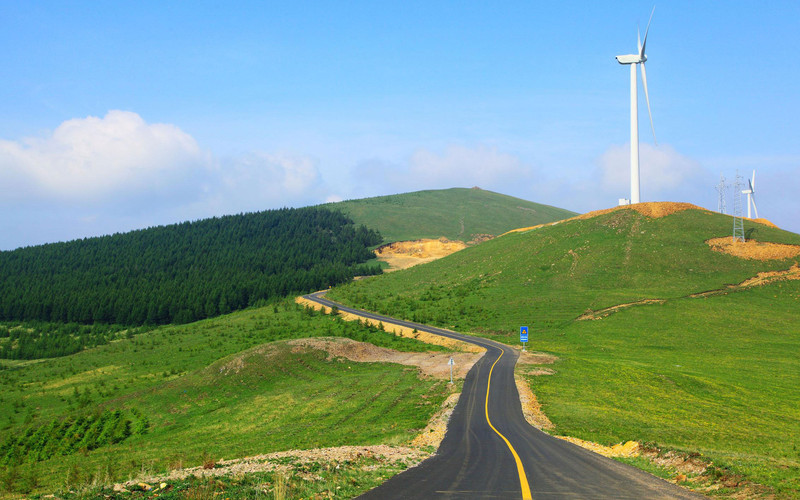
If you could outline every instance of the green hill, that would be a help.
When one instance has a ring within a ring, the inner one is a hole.
[[[731,235],[731,218],[702,210],[686,210],[658,218],[647,217],[632,209],[619,209],[594,217],[572,220],[529,231],[509,234],[424,265],[335,288],[329,295],[332,299],[384,313],[474,333],[517,345],[519,326],[530,326],[530,349],[552,352],[560,358],[553,376],[531,376],[527,379],[559,433],[610,444],[633,439],[699,455],[714,462],[717,474],[741,478],[765,485],[785,497],[800,496],[800,421],[796,417],[800,402],[800,280],[776,280],[757,287],[735,286],[764,271],[784,271],[800,263],[800,257],[764,261],[744,259],[712,250],[706,240]],[[800,245],[800,235],[745,220],[745,234],[756,241]]]
[[[145,229],[127,233],[24,248],[0,253],[0,321],[19,321],[30,320],[83,323],[114,323],[126,325],[186,323],[248,307],[271,298],[311,291],[349,280],[355,275],[379,272],[378,268],[361,265],[374,256],[368,247],[381,243],[380,235],[363,227],[358,227],[339,212],[313,208],[286,209],[236,215]],[[47,357],[49,349],[40,349],[39,357]]]
[[[574,212],[476,188],[454,188],[442,190],[432,190],[346,201],[324,205],[330,208],[341,210],[352,218],[355,222],[380,231],[386,242],[445,237],[449,239],[468,242],[484,235],[496,236],[512,229],[556,221],[575,216]]]

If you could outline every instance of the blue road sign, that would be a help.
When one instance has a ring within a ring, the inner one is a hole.
[[[520,341],[523,342],[528,342],[528,327],[526,326],[521,326],[520,329]]]

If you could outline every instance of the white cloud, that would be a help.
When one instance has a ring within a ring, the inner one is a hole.
[[[343,201],[345,199],[341,196],[336,194],[331,194],[325,198],[325,202],[328,203],[334,203]]]
[[[444,186],[449,187],[455,183],[460,185],[469,184],[488,186],[505,183],[512,179],[528,176],[529,172],[522,164],[518,158],[510,154],[501,152],[492,147],[480,146],[476,148],[469,148],[461,146],[449,146],[442,155],[426,150],[419,150],[411,158],[409,172],[413,179],[425,184]]]
[[[103,118],[91,117],[67,120],[45,137],[26,138],[18,141],[0,140],[0,179],[6,199],[54,198],[65,200],[97,201],[118,195],[128,196],[133,192],[171,190],[173,184],[198,167],[208,165],[209,159],[192,137],[172,124],[148,124],[138,114],[126,111],[111,110]]]
[[[485,146],[469,147],[458,145],[451,145],[442,152],[436,152],[425,149],[415,151],[405,163],[392,163],[374,159],[363,162],[356,167],[353,173],[354,180],[359,187],[368,192],[398,192],[423,189],[478,186],[485,189],[502,190],[524,183],[529,183],[533,177],[532,169],[524,164],[519,158],[511,154],[499,151],[494,147]]]
[[[669,145],[654,146],[643,142],[640,146],[640,177],[642,193],[647,193],[648,200],[653,200],[660,196],[673,193],[676,189],[693,182],[707,174],[698,162],[677,152],[674,148]],[[619,191],[622,196],[629,197],[630,187],[630,144],[618,146],[612,146],[600,157],[601,181],[602,187],[609,191]]]
[[[73,119],[64,122],[46,136],[15,140],[0,140],[0,205],[14,207],[0,223],[0,248],[11,248],[22,245],[68,239],[232,213],[320,203],[329,193],[323,186],[317,162],[309,156],[253,152],[230,158],[217,158],[202,149],[193,137],[172,124],[149,124],[134,112],[113,110],[104,116]]]
[[[324,198],[319,170],[314,160],[305,156],[285,154],[272,154],[261,152],[253,152],[237,157],[221,160],[208,178],[206,191],[213,206],[226,211],[251,211],[288,205],[293,206],[300,204],[313,203]]]

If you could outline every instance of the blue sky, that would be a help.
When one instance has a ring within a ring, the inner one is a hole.
[[[432,188],[475,186],[581,212],[610,207],[629,194],[629,72],[613,56],[635,52],[637,23],[644,31],[652,2],[468,2],[382,2],[2,2],[0,42],[5,49],[0,94],[0,249],[71,239],[217,215]],[[732,182],[738,168],[744,178],[755,169],[758,214],[789,230],[800,233],[800,105],[799,80],[800,5],[796,2],[686,2],[657,4],[648,40],[648,84],[658,144],[654,146],[640,84],[640,128],[643,201],[687,201],[715,210],[720,173]]]

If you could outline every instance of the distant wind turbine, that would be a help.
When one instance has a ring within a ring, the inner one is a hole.
[[[616,60],[621,64],[631,66],[630,90],[631,106],[631,194],[630,204],[640,203],[639,147],[638,126],[637,83],[637,73],[636,66],[640,63],[643,84],[651,127],[655,143],[657,144],[650,107],[646,77],[645,63],[647,59],[645,48],[650,24],[655,8],[654,6],[649,19],[643,43],[637,29],[638,54],[633,54],[616,56]]]
[[[755,170],[753,170],[752,179],[748,179],[748,189],[742,190],[742,194],[747,194],[747,217],[752,219],[751,210],[752,205],[752,209],[755,213],[756,218],[758,218],[758,214],[754,196]]]

